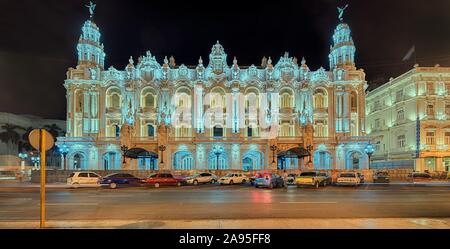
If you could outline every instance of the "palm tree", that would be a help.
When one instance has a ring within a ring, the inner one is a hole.
[[[19,141],[19,151],[21,152],[28,151],[33,151],[34,149],[31,145],[29,141],[29,135],[34,129],[33,127],[29,127],[25,129],[24,128],[25,132],[21,137],[21,141]]]
[[[59,137],[60,134],[64,132],[63,131],[60,127],[55,124],[50,124],[52,125],[45,125],[44,128],[54,137],[55,141],[57,137]]]
[[[55,166],[59,166],[60,161],[60,155],[59,150],[57,146],[53,146],[47,153],[47,154],[49,165]],[[50,124],[52,125],[45,125],[44,128],[52,135],[55,140],[62,134],[64,134],[64,131],[60,127],[55,124]]]
[[[20,140],[20,134],[16,131],[19,130],[26,130],[22,127],[17,125],[9,124],[5,124],[1,126],[1,127],[3,131],[1,132],[0,133],[0,141],[1,141],[7,145],[8,154],[10,154],[11,145],[15,145],[17,146]]]

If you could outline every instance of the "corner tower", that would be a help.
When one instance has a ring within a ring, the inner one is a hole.
[[[97,66],[104,70],[104,63],[106,55],[104,51],[104,46],[100,43],[101,34],[99,29],[97,25],[93,21],[93,16],[96,4],[95,6],[91,1],[90,5],[85,6],[88,7],[90,12],[90,19],[85,22],[82,28],[82,33],[79,39],[77,47],[78,57],[78,65],[83,65],[89,67],[95,67]]]
[[[348,5],[342,8],[338,8],[340,24],[337,27],[334,32],[333,39],[333,44],[331,48],[329,56],[330,64],[330,70],[335,70],[333,69],[340,68],[350,70],[355,70],[355,58],[356,48],[353,41],[351,34],[351,30],[348,24],[343,22],[343,15],[345,10],[348,6]]]

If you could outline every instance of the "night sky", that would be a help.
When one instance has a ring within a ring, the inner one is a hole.
[[[161,64],[165,55],[175,57],[177,64],[196,65],[201,55],[206,62],[212,46],[219,39],[229,56],[228,61],[230,65],[233,57],[237,56],[239,65],[260,65],[263,56],[271,56],[276,64],[285,51],[300,59],[304,56],[310,68],[315,70],[322,66],[328,69],[328,54],[334,28],[338,23],[336,7],[350,3],[344,18],[352,29],[357,51],[356,58],[358,67],[365,69],[369,83],[373,86],[405,72],[414,65],[414,60],[405,63],[401,60],[414,44],[417,50],[417,64],[431,66],[438,63],[444,66],[450,66],[450,0],[375,0],[343,0],[241,1],[204,1],[96,0],[97,7],[94,20],[100,27],[107,57],[106,68],[112,65],[119,69],[124,69],[130,56],[136,58],[149,50],[155,55]],[[63,84],[67,68],[76,66],[76,47],[83,22],[89,18],[88,10],[84,6],[88,0],[0,0],[0,111],[21,114],[31,114],[49,118],[65,119],[66,100]]]

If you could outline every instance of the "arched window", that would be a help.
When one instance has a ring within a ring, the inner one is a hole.
[[[213,108],[226,108],[226,92],[221,88],[215,88],[211,91],[210,98],[210,107]]]
[[[279,99],[280,104],[280,108],[294,108],[294,94],[292,90],[288,88],[284,88],[280,91],[279,95],[280,101]]]
[[[146,108],[156,108],[156,94],[154,90],[150,88],[147,88],[143,90],[141,96],[141,107]]]
[[[323,89],[319,89],[316,89],[314,93],[314,109],[318,110],[319,109],[324,109],[328,108],[328,101],[327,92]]]
[[[121,101],[122,99],[120,90],[117,88],[112,88],[107,91],[106,106],[106,107],[115,110],[113,111],[117,111],[121,109]]]

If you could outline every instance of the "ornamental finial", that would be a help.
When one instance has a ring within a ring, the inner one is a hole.
[[[90,16],[91,19],[93,17],[96,6],[96,4],[94,4],[91,0],[89,5],[85,5],[85,8],[86,6],[89,10]]]
[[[337,10],[338,8],[338,13],[339,13],[338,17],[341,22],[343,22],[343,16],[345,11],[348,7],[349,5],[347,4],[343,7],[338,7]]]

